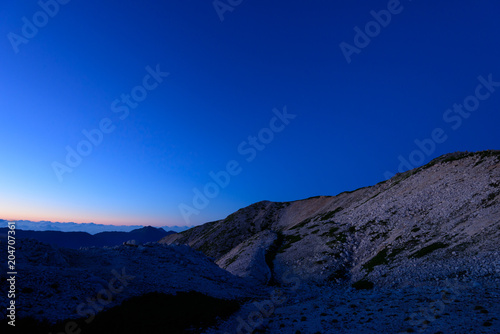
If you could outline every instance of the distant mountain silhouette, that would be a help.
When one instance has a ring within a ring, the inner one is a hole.
[[[21,230],[38,231],[50,231],[73,232],[86,232],[93,235],[97,233],[110,231],[117,232],[130,232],[133,230],[143,228],[143,225],[114,225],[90,223],[60,222],[44,221],[16,220],[16,228]],[[193,226],[175,226],[160,226],[166,231],[173,231],[178,233],[187,230]],[[0,219],[0,228],[7,228],[10,220]]]
[[[84,232],[39,231],[16,230],[16,238],[20,239],[27,238],[35,239],[42,242],[68,248],[77,249],[81,247],[92,247],[115,246],[131,240],[135,240],[136,244],[142,244],[148,242],[155,242],[170,234],[174,234],[176,232],[167,232],[162,229],[148,226],[142,228],[136,229],[129,232],[102,232],[94,235]],[[6,238],[8,228],[0,228],[0,240]]]

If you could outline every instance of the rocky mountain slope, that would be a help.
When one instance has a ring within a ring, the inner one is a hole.
[[[178,234],[165,237],[161,242],[169,244],[187,244],[215,259],[217,264],[238,276],[268,284],[270,291],[267,298],[247,304],[227,322],[205,333],[376,333],[382,330],[391,333],[500,333],[500,249],[500,150],[473,153],[456,153],[444,155],[419,168],[398,175],[377,185],[329,197],[324,196],[286,203],[260,202],[244,208],[222,220],[206,224]]]
[[[410,276],[410,281],[421,281],[472,274],[487,278],[498,277],[500,270],[498,243],[500,236],[500,151],[487,151],[478,153],[457,153],[443,156],[422,167],[396,176],[386,182],[331,197],[319,197],[287,203],[260,202],[240,210],[223,220],[205,224],[181,233],[165,237],[161,242],[169,244],[186,244],[214,258],[220,266],[243,277],[249,274],[243,268],[259,254],[266,253],[269,261],[255,261],[263,268],[252,270],[263,273],[271,265],[277,278],[291,268],[302,279],[319,282],[367,280],[380,285],[404,285]]]

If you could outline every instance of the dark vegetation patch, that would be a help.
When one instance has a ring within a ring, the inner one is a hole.
[[[391,253],[388,256],[388,258],[393,258],[406,249],[403,247],[399,248],[393,248]]]
[[[311,222],[314,217],[309,217],[311,218],[308,218],[302,221],[296,225],[289,229],[291,230],[298,229],[303,227],[310,222]]]
[[[318,196],[314,196],[304,199],[306,200],[315,199],[322,198],[322,197],[329,198],[333,196],[323,195],[319,195]]]
[[[234,213],[230,214],[230,215],[226,217],[225,222],[230,222],[234,221],[236,217],[236,213]]]
[[[338,209],[321,214],[316,215],[312,217],[305,219],[296,225],[291,228],[290,229],[290,230],[302,228],[303,227],[312,221],[317,221],[319,218],[319,221],[325,221],[330,219],[337,213],[343,210],[342,206],[337,208]],[[317,226],[319,225],[314,225]]]
[[[370,240],[372,242],[380,238],[386,238],[388,236],[389,232],[387,231],[385,232],[383,232],[379,234],[375,234]],[[373,232],[371,235],[374,234]]]
[[[309,223],[313,221],[317,221],[319,218],[319,221],[323,221],[331,219],[336,213],[341,211],[345,209],[341,207],[339,207],[334,210],[323,213],[318,214],[312,217],[307,218],[291,228],[290,229],[290,230],[294,230],[305,226]]]
[[[470,154],[456,155],[452,155],[441,160],[441,162],[445,163],[450,162],[457,161],[474,155],[474,153],[468,153]]]
[[[337,242],[336,240],[332,240],[334,241],[330,241],[325,244],[331,248],[333,248]]]
[[[383,192],[381,191],[379,192],[378,192],[370,197],[367,201],[375,198]],[[399,184],[399,181],[398,182]]]
[[[379,265],[388,264],[387,256],[388,250],[385,248],[382,250],[376,255],[363,265],[363,268],[367,270],[369,272],[373,271],[374,267]]]
[[[434,159],[425,165],[412,170],[401,173],[396,174],[393,178],[393,185],[397,184],[411,176],[421,171],[431,167],[439,163],[448,163],[475,156],[480,158],[479,159],[474,166],[476,166],[483,162],[486,157],[496,156],[500,160],[500,150],[486,150],[488,151],[475,152],[457,152],[446,154]]]
[[[283,252],[287,249],[291,247],[293,243],[300,241],[303,238],[299,235],[284,235],[284,239],[282,244],[278,251],[278,253],[282,253]]]
[[[495,204],[495,199],[500,193],[500,191],[496,191],[498,192],[493,192],[489,194],[488,195],[486,199],[483,199],[481,204],[486,208]]]
[[[411,176],[417,173],[420,169],[415,169],[404,172],[396,174],[393,178],[392,180],[393,180],[391,187],[392,187],[398,184],[407,179]],[[378,193],[372,197],[375,197],[380,194]]]
[[[463,159],[469,157],[476,155],[474,154],[476,153],[462,152],[456,152],[452,153],[449,153],[442,156],[436,158],[432,160],[427,164],[417,169],[426,169],[435,165],[442,162],[446,163],[447,162],[451,162]]]
[[[327,280],[329,281],[333,281],[338,280],[336,279],[343,280],[348,279],[349,275],[349,273],[346,268],[342,268],[338,269],[330,275],[328,276]]]
[[[337,196],[344,194],[350,194],[363,189],[369,188],[369,186],[364,186],[366,187],[362,187],[352,190],[350,190],[344,191],[338,194]],[[382,184],[387,181],[382,181],[378,183],[377,182],[377,186],[378,184]]]
[[[344,233],[339,233],[338,235],[337,233],[336,240],[339,242],[345,242],[347,239],[347,235]]]
[[[211,297],[195,292],[179,292],[176,296],[157,293],[151,293],[138,297],[131,298],[120,305],[98,313],[92,321],[85,323],[91,318],[61,321],[55,324],[51,324],[46,321],[41,322],[30,318],[16,319],[16,327],[20,333],[65,333],[67,324],[73,321],[71,332],[77,333],[110,334],[135,333],[195,333],[217,324],[218,319],[225,319],[235,312],[240,308],[240,302],[223,300]],[[12,328],[5,320],[0,323],[1,333],[8,333]]]
[[[356,282],[351,285],[352,287],[358,290],[370,290],[374,288],[374,283],[370,281],[362,279]]]
[[[440,248],[444,248],[448,247],[448,245],[440,242],[437,242],[423,248],[411,255],[410,254],[410,258],[420,258],[429,254]]]
[[[495,197],[499,194],[497,193],[490,193],[487,198],[488,201],[491,201],[495,199]]]
[[[322,236],[326,236],[331,237],[335,236],[335,234],[339,229],[339,227],[332,227],[329,231],[322,234],[320,235]]]
[[[466,270],[461,270],[454,274],[449,274],[448,277],[451,278],[463,278],[467,276],[468,274]]]
[[[292,204],[289,202],[279,202],[277,203],[276,203],[278,211],[279,210],[283,209],[289,206],[290,205]]]
[[[323,234],[322,236],[327,235],[330,237],[331,237],[336,239],[330,241],[325,244],[330,247],[331,247],[338,243],[341,243],[346,242],[347,238],[347,234],[341,232],[336,234],[335,232],[339,229],[335,227],[331,229],[330,230],[330,231]]]
[[[299,241],[303,238],[299,235],[286,235],[285,238],[285,242],[288,243],[294,243]]]
[[[474,167],[484,162],[485,158],[489,157],[493,157],[496,156],[498,162],[500,159],[500,151],[498,150],[490,150],[486,151],[478,152],[477,155],[481,158],[475,163]]]
[[[320,221],[325,221],[331,219],[337,213],[343,210],[343,207],[339,207],[332,211],[330,211],[325,213],[321,216]]]

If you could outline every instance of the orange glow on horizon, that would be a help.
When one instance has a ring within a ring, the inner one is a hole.
[[[109,217],[111,216],[90,218],[89,215],[74,215],[73,217],[69,217],[66,215],[42,215],[27,213],[19,214],[5,213],[0,216],[0,219],[4,219],[10,221],[19,221],[26,220],[36,222],[40,222],[45,221],[67,223],[71,222],[76,223],[90,223],[106,225],[112,225],[127,226],[136,225],[160,227],[163,226],[173,226],[178,224],[167,222],[163,219],[154,217]]]
[[[93,210],[77,204],[62,204],[47,198],[36,200],[32,199],[14,192],[0,195],[0,219],[13,220],[27,220],[37,222],[44,221],[59,222],[92,223],[106,225],[117,225],[128,226],[132,225],[153,226],[157,227],[164,226],[185,225],[183,221],[179,218],[170,217],[160,214],[153,215],[146,212],[139,212],[135,211],[131,208],[127,208],[121,212],[115,208],[108,211],[102,208]]]

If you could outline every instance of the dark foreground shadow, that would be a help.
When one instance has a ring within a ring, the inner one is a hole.
[[[36,334],[41,333],[50,334],[109,334],[146,333],[150,334],[159,333],[199,333],[208,328],[215,325],[221,320],[228,317],[239,309],[241,304],[237,301],[229,301],[206,296],[196,292],[182,292],[174,296],[157,293],[151,293],[138,297],[131,298],[120,305],[98,313],[90,322],[90,318],[62,321],[55,324],[37,321],[31,318],[17,319],[15,328],[7,324],[7,321],[1,321],[0,328],[0,333],[17,333]]]

